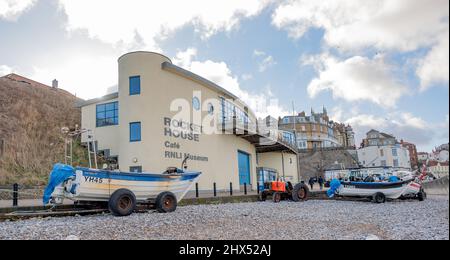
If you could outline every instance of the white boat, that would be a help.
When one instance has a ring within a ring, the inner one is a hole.
[[[377,203],[384,203],[388,199],[415,198],[421,200],[425,199],[426,195],[422,188],[421,184],[412,180],[393,182],[344,182],[337,180],[333,180],[330,185],[330,189],[328,192],[329,197],[337,196],[370,198]]]
[[[103,202],[107,203],[111,212],[115,215],[123,216],[132,214],[137,204],[154,204],[156,208],[159,212],[171,212],[175,210],[178,202],[182,200],[186,194],[198,180],[201,174],[200,172],[190,172],[174,168],[170,169],[164,173],[160,174],[120,172],[85,168],[73,168],[67,165],[56,164],[51,175],[49,183],[44,196],[44,204],[61,204],[67,199],[77,202],[94,202],[99,203]]]

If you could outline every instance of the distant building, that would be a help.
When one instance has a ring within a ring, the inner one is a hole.
[[[401,146],[405,147],[409,151],[411,166],[413,169],[417,169],[419,166],[419,162],[417,150],[416,145],[405,141],[403,140],[401,140]]]
[[[449,146],[448,144],[444,144],[437,147],[436,147],[430,155],[430,160],[434,160],[440,162],[448,162],[449,160]]]
[[[408,149],[404,147],[398,142],[394,136],[374,130],[372,130],[367,133],[366,139],[363,140],[362,145],[357,151],[359,162],[362,167],[391,167],[401,169],[410,170],[411,166],[410,155]]]
[[[355,148],[355,135],[351,126],[331,121],[329,118],[326,108],[323,108],[322,113],[315,113],[312,109],[309,117],[304,111],[295,116],[286,116],[280,119],[279,124],[279,128],[282,130],[296,132],[297,145],[299,149],[313,149],[337,147]]]
[[[448,162],[429,161],[428,163],[428,167],[429,171],[433,174],[433,176],[437,178],[441,178],[449,175],[449,162],[447,161]]]
[[[429,158],[429,154],[425,152],[418,152],[418,163],[421,164],[425,164]]]

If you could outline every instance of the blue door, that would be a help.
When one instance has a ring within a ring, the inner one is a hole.
[[[249,154],[241,152],[238,152],[238,157],[239,173],[239,177],[240,185],[244,185],[245,183],[248,185],[252,184],[251,183],[250,172],[250,158]]]

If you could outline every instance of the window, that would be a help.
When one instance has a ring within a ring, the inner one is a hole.
[[[198,97],[194,97],[192,103],[193,109],[197,111],[199,111],[201,107],[200,101]]]
[[[302,125],[301,127],[301,131],[304,132],[306,132],[306,126]]]
[[[139,122],[133,122],[135,123],[130,123],[130,142],[137,142],[141,141],[141,123]]]
[[[394,167],[399,167],[399,163],[398,159],[394,159],[393,163]]]
[[[397,150],[398,149],[394,148],[392,150],[392,155],[394,156],[398,156]]]
[[[114,125],[118,125],[118,102],[111,102],[113,103],[100,104],[96,106],[96,126],[99,127],[109,126]]]
[[[287,117],[283,119],[283,123],[286,124],[288,124],[290,122],[289,117],[288,119]]]
[[[212,103],[209,103],[208,106],[208,114],[210,115],[214,115],[214,107]]]
[[[139,95],[141,92],[141,83],[140,76],[134,76],[129,78],[130,90],[130,95]]]
[[[381,160],[381,165],[382,167],[386,167],[387,165],[387,161],[385,160]]]
[[[384,150],[382,149],[380,149],[380,156],[383,157],[384,157]]]
[[[142,173],[142,166],[134,166],[130,167],[130,172],[133,173]]]

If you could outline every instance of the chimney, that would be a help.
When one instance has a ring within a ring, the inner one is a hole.
[[[56,89],[58,88],[58,82],[55,78],[52,82],[52,87]]]

